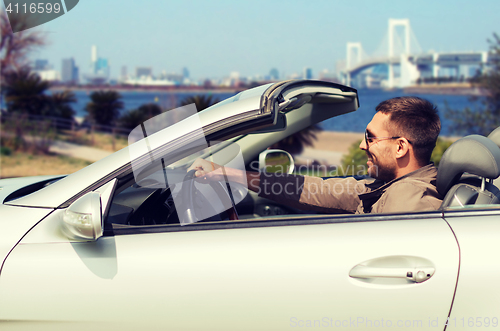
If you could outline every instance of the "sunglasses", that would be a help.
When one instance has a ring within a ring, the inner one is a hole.
[[[382,140],[389,140],[403,138],[399,136],[391,137],[379,137],[369,136],[369,134],[367,130],[365,130],[365,137],[364,135],[366,145],[369,146],[369,144],[373,143],[375,139]],[[410,144],[412,144],[410,140],[406,139]]]

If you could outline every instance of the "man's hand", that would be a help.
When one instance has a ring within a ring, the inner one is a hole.
[[[191,170],[196,170],[195,175],[196,177],[207,181],[212,180],[220,181],[224,180],[223,167],[213,162],[212,162],[199,158],[187,169],[188,173]]]
[[[243,170],[235,169],[221,166],[215,163],[199,158],[187,169],[187,171],[196,170],[195,175],[200,181],[205,183],[211,181],[227,181],[247,186],[251,190],[258,192],[260,181],[260,174],[257,172],[247,172]]]

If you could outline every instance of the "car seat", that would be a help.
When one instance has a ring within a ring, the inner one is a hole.
[[[439,165],[436,184],[438,192],[444,197],[440,210],[451,207],[463,207],[467,205],[500,204],[500,190],[492,184],[492,180],[500,176],[500,149],[491,139],[478,135],[470,135],[458,140],[449,147],[443,155]]]
[[[493,141],[496,145],[500,147],[500,127],[499,127],[494,130],[488,135],[488,138]]]
[[[489,139],[493,141],[496,145],[500,147],[500,127],[498,127],[498,128],[492,131],[488,136]],[[498,188],[500,188],[500,177],[493,181],[493,184]]]

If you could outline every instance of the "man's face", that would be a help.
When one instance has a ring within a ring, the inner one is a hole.
[[[396,178],[397,165],[396,161],[394,145],[394,140],[390,138],[394,135],[387,130],[389,126],[389,115],[379,112],[377,112],[367,126],[366,131],[368,139],[361,142],[360,149],[364,150],[368,158],[367,164],[368,168],[368,173],[371,177],[382,180],[387,182]],[[374,137],[373,139],[369,137]]]

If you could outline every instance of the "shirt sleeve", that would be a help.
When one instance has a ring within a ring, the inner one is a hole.
[[[330,213],[354,213],[357,209],[360,203],[359,194],[365,193],[366,189],[365,184],[363,180],[359,181],[351,177],[343,178],[334,178],[324,179],[317,177],[295,175],[273,174],[262,172],[260,178],[259,196],[270,199],[279,203],[299,209]]]

